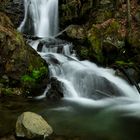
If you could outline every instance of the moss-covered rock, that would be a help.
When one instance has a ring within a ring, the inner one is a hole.
[[[76,46],[75,49],[82,60],[83,59],[88,59],[101,64],[105,64],[104,65],[113,63],[117,57],[119,52],[121,51],[124,45],[124,39],[119,32],[120,28],[120,24],[114,19],[110,19],[101,24],[94,24],[90,27],[91,26],[73,25],[69,26],[64,33],[66,39],[69,39],[71,42],[72,40],[75,46]]]
[[[98,25],[98,23],[102,23],[107,20],[113,17],[111,16],[113,15],[112,11],[106,10],[99,10],[95,15],[95,21]]]
[[[43,79],[44,80],[45,80],[47,76],[48,72],[47,65],[45,61],[37,54],[35,50],[34,50],[29,46],[25,43],[25,41],[20,33],[15,30],[12,26],[11,22],[8,17],[7,18],[4,14],[0,13],[1,17],[0,15],[0,79],[3,79],[3,75],[5,75],[7,76],[9,80],[6,84],[4,82],[5,87],[8,88],[18,88],[16,87],[22,88],[22,90],[31,92],[34,90],[42,88]],[[27,75],[28,75],[32,78],[30,79],[24,76]],[[3,84],[2,80],[0,80]]]

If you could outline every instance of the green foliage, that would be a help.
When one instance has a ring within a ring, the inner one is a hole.
[[[38,70],[34,70],[32,71],[32,75],[31,75],[33,79],[37,79],[35,80],[41,79],[45,74],[46,76],[47,70],[47,68],[46,67],[42,67]]]
[[[116,36],[117,36],[118,32],[118,31],[120,27],[119,23],[116,21],[114,21],[111,23],[110,24],[106,30],[105,29],[104,36],[113,36],[111,35]]]
[[[96,23],[102,23],[110,18],[112,18],[112,12],[110,11],[104,10],[106,11],[100,11],[97,13],[96,20],[95,18]]]
[[[38,84],[42,78],[47,75],[48,71],[48,70],[45,66],[43,67],[42,67],[38,69],[33,69],[31,73],[23,75],[21,78],[21,82],[23,86],[23,87],[27,88],[31,88],[30,89],[36,86],[37,82]]]
[[[29,75],[25,75],[23,76],[22,76],[21,80],[22,82],[30,84],[31,82],[35,82],[35,80]]]
[[[12,92],[11,88],[6,88],[4,89],[3,87],[2,92],[6,95],[12,95],[13,94],[13,90]]]
[[[102,47],[102,42],[100,30],[98,29],[93,25],[91,30],[90,31],[88,35],[88,40],[90,45],[89,50],[89,56],[92,56],[90,57],[94,56],[97,60],[98,62],[102,63],[103,62]]]

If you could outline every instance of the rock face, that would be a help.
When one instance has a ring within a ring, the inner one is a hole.
[[[63,83],[62,83],[55,78],[53,76],[50,80],[51,87],[50,88],[48,91],[47,95],[46,96],[47,99],[52,100],[59,100],[63,97],[64,97],[63,93],[63,89],[62,86],[63,88]]]
[[[23,19],[24,15],[24,0],[0,0],[0,11],[6,13],[6,15],[8,15],[12,21],[15,27],[17,28],[20,24]]]
[[[4,14],[0,12],[0,85],[1,83],[0,90],[0,94],[4,94],[5,91],[8,91],[8,94],[12,92],[11,88],[22,88],[20,89],[29,92],[33,90],[31,89],[35,89],[35,90],[40,88],[41,83],[43,83],[43,79],[46,79],[48,70],[46,62],[28,45],[25,42],[25,41],[20,33],[16,31],[13,27],[13,25],[8,17]]]
[[[74,43],[77,54],[81,59],[87,59],[89,60],[105,66],[111,66],[124,67],[128,69],[131,68],[135,70],[138,75],[140,74],[140,67],[139,69],[140,62],[138,62],[140,55],[140,40],[138,39],[139,35],[140,26],[139,21],[139,12],[140,6],[137,0],[130,1],[131,3],[131,31],[129,30],[128,25],[127,12],[128,14],[127,7],[127,2],[123,0],[94,0],[96,1],[90,0],[72,0],[74,1],[66,0],[62,0],[60,3],[60,26],[62,29],[66,29],[60,37],[61,38],[65,39]],[[140,82],[140,76],[135,80]]]
[[[53,133],[52,127],[44,120],[41,116],[31,112],[25,112],[19,116],[17,121],[16,124],[16,135],[19,137],[25,137],[31,139],[37,137],[43,136],[45,136],[43,137],[48,136]]]
[[[88,14],[93,7],[93,4],[97,2],[94,0],[62,0],[60,3],[60,22],[61,20],[60,24],[63,26],[69,25],[69,24],[73,23],[77,22],[76,23],[80,21],[78,20],[82,21],[80,22],[84,22],[84,20],[81,20],[79,19],[85,18],[89,18],[86,16],[85,17],[86,13],[88,16]]]

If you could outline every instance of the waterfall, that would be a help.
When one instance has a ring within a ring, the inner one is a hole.
[[[140,97],[136,89],[130,85],[122,79],[116,76],[114,71],[110,69],[98,67],[97,65],[88,61],[80,61],[75,57],[75,53],[72,49],[72,44],[68,43],[58,40],[54,39],[50,40],[42,39],[43,40],[38,40],[30,42],[30,44],[37,52],[39,49],[39,54],[46,60],[49,66],[50,78],[55,77],[58,81],[62,83],[63,87],[63,93],[65,98],[69,97],[70,98],[90,98],[94,100],[103,98],[114,97],[118,96],[138,98]],[[32,28],[34,31],[34,35],[42,37],[50,37],[55,35],[58,31],[58,0],[25,0],[25,17],[19,28],[19,30],[23,32],[26,30],[29,32]],[[41,44],[41,48],[37,48],[40,46],[40,42]],[[44,95],[47,94],[46,90]]]
[[[61,136],[65,138],[66,133],[70,136],[70,140],[74,136],[80,140],[80,138],[88,140],[91,134],[92,139],[131,140],[133,139],[138,140],[139,139],[139,130],[140,108],[140,96],[136,88],[131,85],[123,79],[115,75],[115,71],[112,69],[99,67],[96,64],[86,60],[85,61],[81,61],[76,57],[76,53],[73,49],[73,44],[68,42],[56,39],[53,36],[58,33],[58,0],[24,0],[25,8],[25,14],[24,19],[19,28],[20,31],[27,34],[30,34],[44,38],[36,40],[28,40],[28,42],[33,49],[37,51],[40,56],[47,62],[49,70],[49,76],[48,85],[46,85],[46,89],[42,95],[35,98],[40,99],[45,97],[50,94],[49,91],[52,87],[55,92],[62,90],[64,98],[58,102],[54,102],[48,105],[45,99],[43,104],[41,99],[41,105],[43,105],[43,109],[39,113],[43,114],[47,114],[47,118],[49,117],[50,122],[52,118],[52,125],[55,131],[56,136]],[[37,105],[39,107],[38,111],[42,107],[38,104]],[[82,133],[86,137],[82,138]],[[36,105],[31,102],[32,106]],[[4,106],[4,110],[8,108]],[[57,86],[53,86],[54,84],[59,85]],[[8,111],[3,111],[6,112],[6,116]],[[36,108],[31,110],[37,110]],[[136,133],[133,132],[136,130]],[[50,80],[54,80],[54,82]]]
[[[81,97],[87,99],[92,99],[94,100],[111,97],[131,97],[136,99],[140,97],[139,94],[135,88],[122,79],[116,76],[115,75],[115,71],[111,69],[99,67],[95,64],[88,61],[80,61],[76,58],[74,53],[72,50],[72,44],[68,44],[62,43],[56,45],[56,43],[52,43],[48,46],[48,42],[44,40],[44,44],[40,53],[39,51],[39,53],[42,57],[42,58],[46,60],[49,65],[50,77],[56,77],[58,81],[62,83],[63,87],[63,91],[65,98],[67,98],[80,99]],[[39,46],[39,41],[35,41],[30,45],[36,50],[37,50],[37,46]]]
[[[58,32],[58,0],[24,0],[25,12],[24,19],[23,21],[18,29],[20,31],[24,33],[31,34],[32,34],[39,37],[48,37],[56,35]]]

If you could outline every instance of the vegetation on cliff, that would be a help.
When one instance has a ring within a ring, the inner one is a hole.
[[[118,68],[123,67],[127,69],[132,68],[136,71],[137,75],[140,75],[140,66],[139,68],[140,62],[138,62],[140,55],[140,48],[139,37],[140,23],[139,25],[140,17],[140,12],[139,14],[140,6],[138,0],[122,1],[116,0],[118,1],[108,0],[90,0],[86,1],[80,0],[73,1],[66,1],[66,3],[63,3],[60,10],[63,14],[60,26],[64,29],[66,24],[71,26],[65,30],[64,35],[66,39],[71,41],[75,44],[75,48],[77,51],[77,55],[82,59],[87,59],[91,61],[95,62],[101,65]],[[138,76],[137,81],[140,81],[140,76]],[[116,63],[118,62],[124,62],[122,63]],[[132,63],[134,65],[128,65]],[[74,4],[76,6],[74,9]]]

